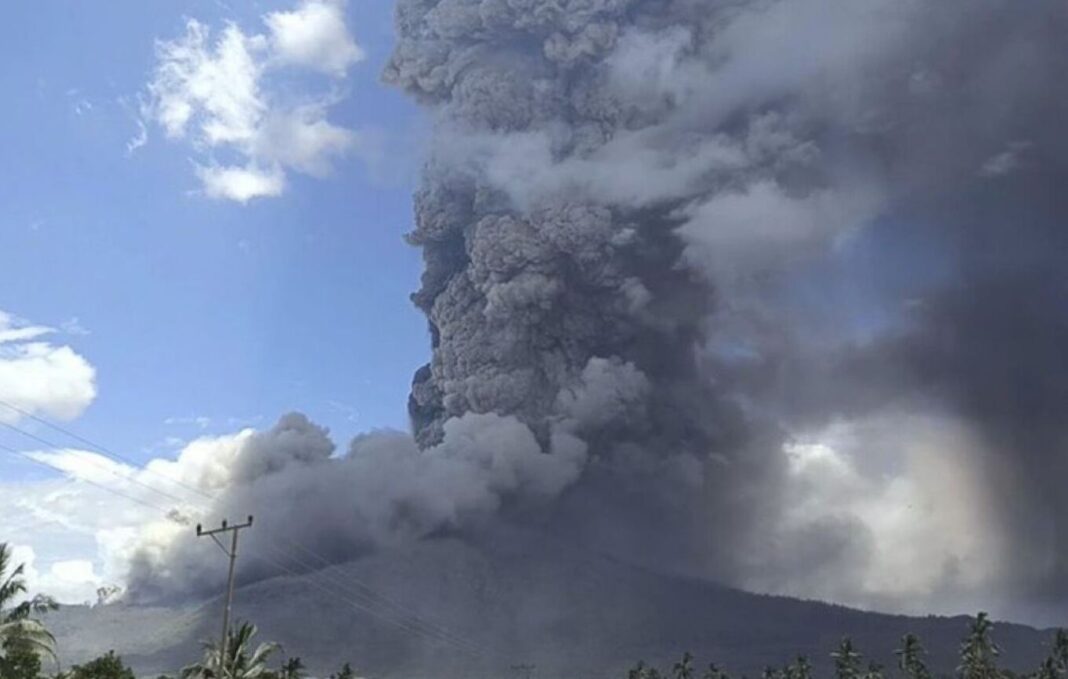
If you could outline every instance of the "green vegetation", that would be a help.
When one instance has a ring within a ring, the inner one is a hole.
[[[359,679],[356,675],[349,662],[345,662],[339,671],[330,675],[328,679]]]
[[[300,658],[296,657],[284,660],[278,673],[278,679],[303,679],[305,676],[305,668]]]
[[[931,679],[931,675],[923,660],[924,650],[915,634],[906,634],[902,640],[902,647],[894,652],[898,659],[898,668],[907,679]]]
[[[986,613],[979,613],[970,625],[969,629],[959,648],[959,664],[956,670],[956,679],[1068,679],[1068,631],[1061,629],[1056,631],[1049,654],[1035,671],[1021,675],[999,668],[996,663],[1001,651],[991,636],[993,625]],[[897,672],[889,675],[877,664],[871,661],[865,668],[863,655],[847,636],[828,657],[833,663],[833,679],[888,679],[892,677],[904,679],[935,679],[924,660],[926,653],[919,639],[914,634],[906,634],[901,641],[901,647],[894,651],[897,661]],[[732,679],[729,675],[713,663],[701,674],[696,674],[691,653],[687,653],[666,673],[641,661],[627,672],[626,679]],[[813,669],[807,658],[799,656],[795,661],[780,668],[769,666],[762,672],[761,679],[813,679]]]
[[[0,679],[37,679],[41,674],[42,666],[40,654],[27,644],[9,640],[3,644],[3,656],[0,660]]]
[[[0,542],[0,679],[136,679],[133,672],[113,650],[83,665],[75,665],[65,672],[45,673],[41,658],[56,660],[54,639],[38,617],[58,607],[51,598],[42,595],[26,598],[25,565],[14,563],[10,546]],[[206,643],[202,659],[180,670],[180,679],[307,679],[306,669],[300,657],[283,657],[275,670],[268,665],[280,648],[275,642],[256,643],[257,627],[245,621],[230,630],[224,650],[215,643]],[[1000,650],[992,637],[993,624],[985,613],[980,613],[972,622],[960,645],[956,679],[1068,679],[1068,631],[1057,629],[1047,656],[1036,670],[1021,676],[998,667]],[[877,663],[867,662],[850,638],[844,638],[828,657],[833,667],[833,679],[936,679],[924,660],[926,653],[919,639],[914,634],[906,634],[894,654],[897,658],[895,671],[888,675]],[[732,679],[729,674],[713,663],[700,669],[689,652],[664,671],[640,661],[626,673],[626,679]],[[761,673],[761,679],[814,679],[813,666],[805,656],[798,656],[795,660],[780,667],[769,666]],[[328,679],[359,679],[350,664],[346,663]],[[162,674],[158,679],[172,679]]]
[[[99,657],[83,665],[77,665],[59,679],[136,679],[131,669],[124,664],[119,656],[112,651],[108,651],[105,655]]]
[[[261,643],[253,649],[252,644],[258,628],[248,622],[240,624],[229,632],[225,649],[220,649],[218,644],[211,642],[205,644],[205,653],[202,660],[181,670],[181,679],[254,679],[269,674],[267,663],[270,657],[280,647],[274,643]]]
[[[55,659],[53,636],[35,616],[57,608],[57,604],[50,597],[39,595],[15,604],[16,599],[27,592],[24,578],[25,564],[14,565],[11,547],[6,543],[0,543],[0,674],[3,678],[22,679],[27,676],[26,672],[39,672],[39,658],[35,667],[32,657],[43,654]]]

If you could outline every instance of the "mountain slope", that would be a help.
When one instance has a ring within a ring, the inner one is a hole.
[[[439,540],[302,575],[279,577],[242,587],[236,592],[236,618],[255,621],[263,638],[281,641],[287,654],[301,656],[313,671],[325,674],[347,660],[374,677],[509,677],[512,663],[537,664],[537,677],[618,677],[638,658],[666,665],[688,649],[702,662],[713,660],[732,671],[756,674],[768,663],[782,664],[801,652],[825,669],[828,654],[843,635],[849,635],[877,661],[891,666],[899,638],[908,631],[918,633],[932,653],[932,663],[944,672],[953,670],[957,646],[967,627],[967,618],[916,618],[869,613],[821,603],[750,594],[701,581],[658,574],[553,543],[498,543],[478,549],[457,540]],[[115,605],[95,608],[69,607],[51,621],[67,663],[83,660],[109,648],[116,648],[142,675],[174,671],[198,655],[198,640],[218,636],[218,600],[195,607],[174,608]],[[1007,665],[1021,670],[1037,665],[1049,635],[1021,625],[999,624],[995,630]],[[368,600],[366,584],[398,606]],[[481,654],[465,651],[474,645]]]

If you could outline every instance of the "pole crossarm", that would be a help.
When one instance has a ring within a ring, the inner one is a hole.
[[[228,525],[227,520],[223,519],[219,528],[208,530],[203,530],[202,525],[198,523],[196,528],[198,536],[208,536],[229,531],[235,531],[250,527],[252,526],[254,517],[249,515],[246,522],[242,524],[232,525]]]

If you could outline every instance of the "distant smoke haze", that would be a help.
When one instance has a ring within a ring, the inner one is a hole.
[[[326,434],[299,415],[247,440],[212,511],[255,509],[337,561],[390,543],[473,529],[485,521],[522,522],[628,559],[746,587],[903,611],[976,609],[1047,620],[1050,600],[1068,593],[1068,507],[1064,498],[1068,324],[1064,267],[1066,138],[1060,130],[1068,96],[1061,85],[1068,21],[1063,3],[767,0],[397,0],[397,46],[384,77],[423,104],[435,123],[409,241],[422,249],[426,268],[413,302],[428,315],[433,355],[415,377],[409,404],[414,434],[369,434],[338,459]],[[188,546],[163,537],[139,550],[132,589],[158,593],[191,587],[197,567]],[[268,574],[271,566],[248,564],[245,578]]]

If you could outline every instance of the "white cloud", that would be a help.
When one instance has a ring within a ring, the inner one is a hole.
[[[770,541],[776,545],[774,560],[786,563],[820,545],[816,568],[797,567],[785,578],[779,573],[765,580],[754,567],[748,586],[764,591],[821,598],[847,604],[910,613],[949,612],[993,605],[989,597],[1000,577],[1005,546],[985,495],[976,460],[989,454],[962,424],[947,416],[892,413],[854,421],[840,421],[785,445],[788,475],[784,493],[786,510]],[[837,539],[819,541],[815,536],[830,529],[837,532]],[[937,598],[944,607],[937,611],[923,610]]]
[[[84,559],[54,560],[48,569],[40,572],[35,572],[31,583],[35,591],[45,592],[61,601],[72,602],[92,602],[96,597],[96,590],[104,584],[103,578],[95,572],[94,562]]]
[[[175,459],[155,459],[141,470],[89,451],[70,449],[27,452],[26,456],[56,470],[58,474],[39,481],[0,483],[0,516],[11,517],[2,539],[15,546],[16,561],[27,562],[27,580],[31,594],[47,593],[68,604],[95,600],[97,587],[124,584],[132,550],[157,541],[166,542],[191,528],[174,517],[198,515],[206,499],[188,488],[212,489],[229,481],[229,467],[252,431],[235,435],[197,440],[187,445]]]
[[[276,87],[274,77],[282,72],[321,71],[336,79],[343,78],[349,66],[364,56],[346,28],[342,3],[326,0],[305,0],[295,11],[270,13],[263,18],[269,34],[248,34],[235,24],[229,24],[217,35],[197,20],[188,20],[184,36],[157,42],[157,64],[141,115],[161,127],[168,139],[189,141],[198,157],[196,174],[207,196],[245,203],[255,198],[277,196],[285,191],[287,172],[292,171],[319,177],[328,174],[335,159],[354,149],[355,134],[326,120],[329,106],[334,102],[331,94],[297,92],[302,81],[286,80],[286,87]],[[130,143],[134,149],[145,142],[142,134]],[[222,154],[230,160],[220,163],[215,154]]]
[[[192,124],[197,127],[198,141],[208,145],[249,140],[254,136],[257,122],[266,107],[259,88],[261,70],[255,54],[264,48],[263,38],[250,38],[234,25],[227,26],[213,47],[210,29],[196,20],[188,20],[183,38],[157,43],[158,64],[154,79],[147,87],[153,100],[155,117],[170,138],[182,138]]]
[[[124,584],[133,551],[168,545],[191,527],[176,517],[201,517],[207,500],[205,496],[229,485],[235,462],[255,432],[249,429],[230,435],[200,438],[185,445],[174,458],[156,458],[140,470],[86,450],[68,449],[29,452],[25,455],[56,470],[59,474],[37,482],[0,483],[0,516],[11,517],[2,539],[15,546],[16,561],[26,562],[30,594],[47,593],[68,604],[95,600],[97,587]]]
[[[279,60],[291,64],[297,64],[337,75],[343,75],[347,68],[365,57],[364,51],[353,40],[344,23],[343,3],[329,0],[305,0],[296,11],[288,12],[275,12],[267,15],[264,20],[271,32],[271,43]]]
[[[136,134],[128,140],[126,145],[127,155],[131,155],[148,142],[148,130],[143,120],[137,118],[136,122],[138,130]]]
[[[205,429],[212,424],[212,418],[202,415],[191,415],[193,416],[173,417],[169,417],[164,420],[164,424],[169,425],[194,425],[201,429]]]
[[[228,167],[197,167],[197,176],[201,180],[205,193],[208,197],[234,200],[243,204],[254,198],[279,196],[285,189],[285,173],[278,165],[269,170],[263,170],[251,165],[245,167],[234,166]]]
[[[53,596],[63,603],[80,603],[95,599],[95,589],[105,584],[122,584],[125,572],[125,562],[121,554],[122,542],[107,539],[112,532],[124,528],[131,530],[155,518],[149,508],[105,491],[99,487],[66,478],[51,478],[43,481],[0,484],[0,515],[14,518],[5,524],[4,540],[14,545],[16,562],[27,562],[27,582],[30,594],[45,593]],[[108,483],[118,486],[126,482],[113,477]]]
[[[134,468],[93,452],[75,449],[62,449],[46,452],[39,451],[29,452],[26,455],[74,478],[100,484],[111,485],[134,476],[136,472]]]
[[[12,544],[12,558],[14,563],[21,564],[25,567],[23,576],[28,588],[27,598],[39,593],[45,593],[63,602],[78,603],[93,600],[95,591],[103,582],[95,572],[93,562],[81,559],[52,561],[48,569],[38,562],[38,556],[33,547],[25,544]]]
[[[29,452],[30,458],[59,470],[63,478],[27,483],[0,485],[0,516],[13,516],[4,537],[60,565],[36,582],[63,592],[69,583],[80,583],[74,601],[85,600],[83,592],[95,583],[136,583],[150,572],[162,575],[161,587],[176,578],[218,577],[218,570],[203,571],[198,549],[211,549],[193,539],[193,525],[226,516],[237,508],[253,513],[279,534],[299,534],[306,516],[320,516],[330,528],[315,528],[346,542],[346,550],[369,541],[386,544],[415,537],[495,510],[507,496],[521,495],[532,500],[557,494],[575,480],[586,462],[585,445],[561,430],[552,434],[552,452],[545,455],[529,429],[514,419],[492,415],[470,415],[448,422],[445,442],[424,455],[403,433],[383,433],[362,437],[347,457],[330,459],[335,447],[323,429],[292,413],[266,433],[247,429],[230,435],[203,437],[188,444],[174,457],[156,458],[140,470],[80,449]],[[248,548],[254,549],[264,538],[254,537]],[[289,500],[301,497],[299,512]],[[195,566],[186,561],[189,556],[199,560]],[[411,511],[411,520],[397,520]],[[332,498],[323,504],[314,498]]]
[[[275,167],[285,166],[312,176],[323,176],[329,172],[332,159],[351,149],[356,139],[356,133],[332,124],[325,119],[324,105],[317,104],[298,107],[292,111],[274,115],[266,120],[256,141],[256,156],[274,161]]]
[[[82,325],[78,317],[75,316],[60,324],[59,328],[64,334],[75,336],[87,336],[92,333]]]
[[[52,328],[30,324],[0,310],[0,399],[28,412],[68,420],[78,417],[96,397],[95,370],[87,360],[68,346],[58,346],[44,339],[56,331]],[[19,414],[6,408],[0,408],[0,421],[13,422],[21,418]]]
[[[179,453],[176,459],[159,458],[150,461],[145,467],[149,479],[172,479],[183,488],[190,487],[209,494],[222,489],[229,485],[234,462],[254,433],[253,429],[245,429],[235,434],[199,438],[187,444]]]
[[[0,343],[7,343],[22,342],[34,339],[40,336],[54,332],[51,328],[40,326],[13,327],[9,326],[5,327],[0,322]]]

